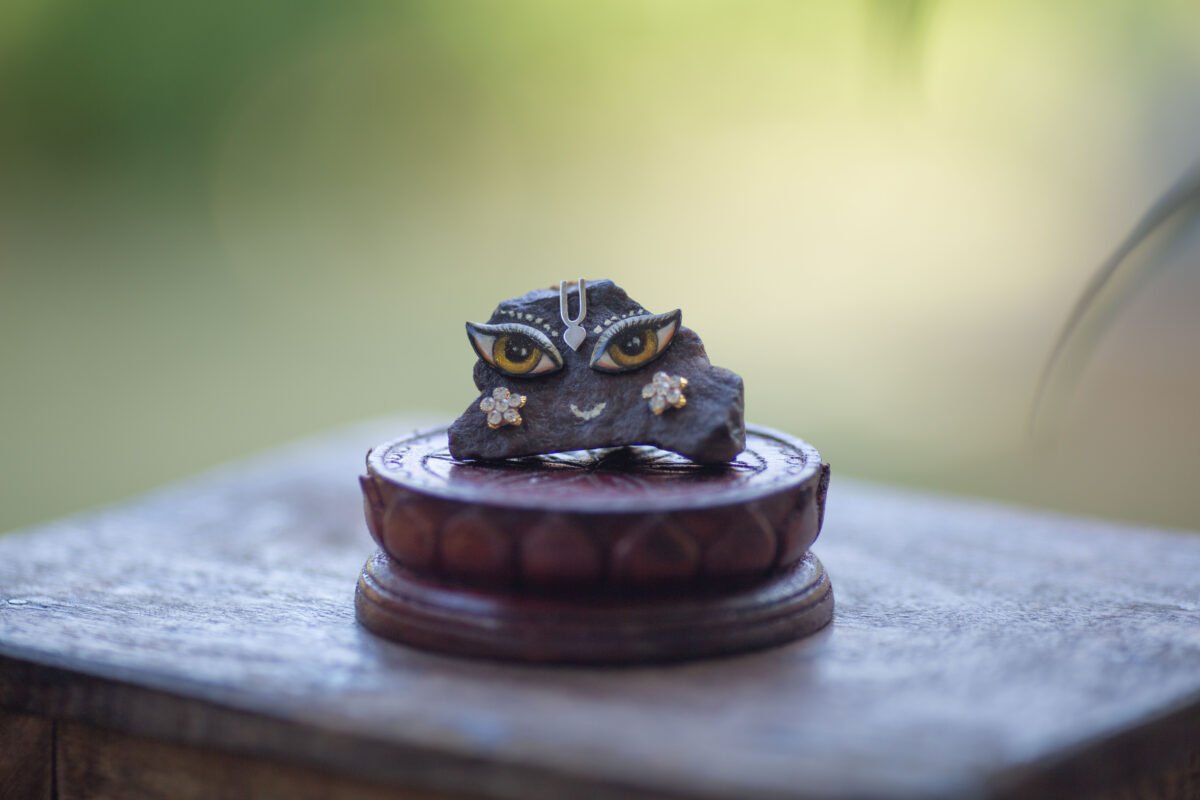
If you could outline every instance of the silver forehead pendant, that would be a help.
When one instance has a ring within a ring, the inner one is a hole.
[[[569,282],[560,280],[560,316],[566,327],[563,333],[563,339],[573,351],[578,350],[586,338],[586,332],[582,325],[587,315],[587,286],[586,279],[580,278],[578,282],[579,306],[577,318],[571,319],[569,311]]]

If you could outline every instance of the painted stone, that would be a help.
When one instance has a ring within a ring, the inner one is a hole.
[[[653,315],[608,279],[586,283],[586,317],[579,323],[586,336],[563,341],[567,327],[560,316],[560,289],[536,290],[501,303],[484,324],[468,323],[468,341],[479,357],[472,376],[481,393],[449,429],[449,450],[459,460],[497,460],[568,451],[640,445],[654,446],[705,464],[727,463],[745,448],[743,381],[736,373],[711,365],[699,335],[683,325],[680,311]],[[572,320],[580,309],[578,284],[568,290]]]

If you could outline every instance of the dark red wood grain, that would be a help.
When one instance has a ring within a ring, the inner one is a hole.
[[[367,526],[382,550],[363,570],[355,600],[358,619],[376,634],[409,644],[459,655],[545,662],[620,663],[682,659],[744,651],[792,640],[824,627],[832,617],[833,597],[828,578],[815,557],[804,558],[819,532],[829,470],[813,447],[780,433],[750,427],[745,452],[726,466],[701,465],[653,447],[626,447],[493,462],[463,462],[450,457],[444,430],[427,431],[381,445],[367,455],[367,474],[361,477]]]
[[[424,579],[398,566],[380,552],[369,560],[358,583],[356,606],[358,620],[379,635],[419,647],[457,655],[545,663],[610,664],[680,660],[754,650],[805,636],[827,625],[834,611],[831,584],[818,559],[812,553],[790,568],[743,589],[709,593],[683,592],[643,595],[570,596],[492,591]]]
[[[726,466],[698,465],[672,453],[644,447],[579,452],[501,462],[459,462],[449,456],[444,430],[429,431],[380,445],[367,456],[367,474],[361,478],[368,527],[380,547],[404,570],[422,576],[515,590],[616,591],[706,590],[716,585],[752,581],[795,566],[819,533],[829,469],[812,446],[784,434],[750,427],[745,452]]]

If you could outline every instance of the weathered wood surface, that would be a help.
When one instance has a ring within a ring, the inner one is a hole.
[[[348,775],[365,782],[516,798],[560,796],[828,797],[1040,794],[1115,795],[1170,768],[1184,775],[1200,747],[1200,539],[835,481],[818,551],[839,590],[835,623],[808,640],[751,655],[673,666],[621,669],[538,668],[439,657],[377,640],[354,623],[352,594],[359,569],[374,546],[364,528],[356,478],[366,449],[389,428],[370,425],[172,488],[128,506],[0,539],[0,708],[107,728],[124,734]]]

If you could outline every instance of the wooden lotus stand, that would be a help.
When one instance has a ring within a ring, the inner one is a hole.
[[[810,634],[830,622],[834,601],[830,581],[810,547],[820,531],[830,470],[813,447],[783,434],[751,426],[746,451],[728,466],[703,466],[654,448],[617,448],[495,462],[457,462],[448,455],[444,428],[381,444],[367,455],[367,473],[361,479],[368,528],[381,549],[364,567],[356,594],[357,619],[376,634],[415,646],[460,655],[540,662],[629,663],[702,657],[766,647]]]

